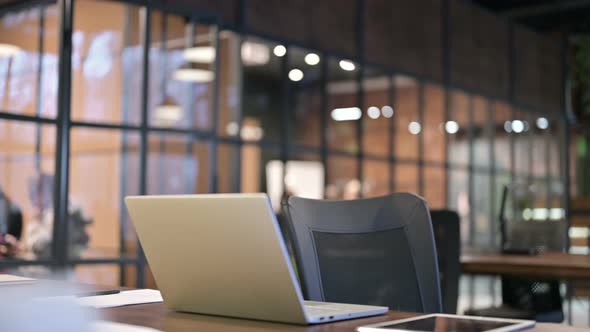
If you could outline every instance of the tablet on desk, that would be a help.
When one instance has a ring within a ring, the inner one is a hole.
[[[535,327],[535,321],[530,321],[509,319],[466,316],[442,314],[427,315],[364,326],[357,328],[357,332],[508,332],[526,330]]]

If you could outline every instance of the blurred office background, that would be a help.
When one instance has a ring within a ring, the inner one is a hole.
[[[524,218],[568,222],[569,197],[586,194],[588,150],[580,124],[582,113],[570,107],[583,94],[572,69],[584,41],[582,26],[568,27],[558,21],[543,25],[529,16],[505,15],[534,5],[524,1],[513,8],[499,6],[492,1],[426,0],[411,1],[373,0],[260,1],[256,0],[196,1],[93,1],[89,0],[19,1],[0,0],[0,190],[4,208],[22,216],[22,228],[0,262],[0,271],[42,276],[57,267],[68,267],[76,280],[107,285],[145,286],[153,283],[123,203],[125,195],[243,192],[268,192],[275,208],[286,195],[333,199],[351,199],[404,191],[424,196],[432,208],[450,208],[460,213],[463,248],[497,248],[499,244],[497,219],[503,185],[523,182],[535,189],[535,198]],[[566,13],[550,9],[549,14],[565,17]],[[578,250],[584,251],[585,242],[577,241]]]

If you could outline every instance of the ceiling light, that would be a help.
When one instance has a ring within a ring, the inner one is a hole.
[[[346,121],[357,120],[361,118],[362,114],[362,112],[360,108],[356,107],[350,107],[346,108],[337,108],[333,110],[332,109],[331,115],[332,119],[336,121]]]
[[[548,129],[549,125],[549,121],[544,117],[540,117],[536,120],[536,124],[537,128],[538,128],[542,130]]]
[[[239,125],[237,122],[231,121],[233,122],[229,122],[226,126],[226,133],[230,136],[237,136],[239,132]]]
[[[459,124],[455,121],[447,121],[445,124],[445,131],[449,134],[456,134],[459,130]]]
[[[525,125],[523,121],[519,120],[514,120],[511,125],[513,133],[522,133],[525,129]]]
[[[287,50],[285,46],[281,45],[276,45],[273,50],[273,54],[278,57],[282,57],[286,54]]]
[[[21,48],[15,45],[3,43],[0,43],[0,57],[9,57],[14,55],[20,51],[22,49]]]
[[[306,64],[311,65],[311,66],[316,65],[320,62],[320,58],[317,54],[313,53],[308,53],[305,57],[304,59],[306,63]]]
[[[154,120],[156,125],[165,126],[169,126],[174,124],[181,120],[182,116],[182,108],[169,96],[165,98],[163,103],[157,106],[154,110]]]
[[[381,111],[382,115],[386,118],[391,118],[394,114],[394,109],[390,106],[383,106],[381,109]]]
[[[183,50],[183,56],[184,60],[191,62],[200,63],[212,63],[215,59],[215,48],[211,46],[200,46],[188,48]]]
[[[420,123],[413,121],[409,123],[408,128],[409,132],[414,135],[418,135],[421,131],[422,128]]]
[[[378,107],[372,106],[368,108],[367,112],[368,116],[372,119],[378,119],[380,115],[380,111]]]
[[[245,125],[242,129],[240,133],[240,137],[245,141],[259,141],[263,138],[264,134],[264,133],[263,129],[258,126]]]
[[[301,70],[297,69],[293,69],[289,71],[288,76],[291,81],[297,82],[302,80],[304,76],[303,72]]]
[[[354,63],[348,60],[340,60],[339,65],[341,68],[342,69],[346,71],[354,71],[355,69],[356,68]]]
[[[268,63],[270,59],[270,52],[269,48],[264,44],[260,43],[248,42],[249,41],[242,43],[241,51],[242,63],[247,66],[258,65],[264,65]]]
[[[174,80],[199,83],[210,82],[214,79],[214,75],[213,71],[203,69],[191,68],[182,68],[176,70],[173,75]]]
[[[504,125],[504,129],[507,133],[511,133],[512,131],[512,125],[511,121],[505,121]]]

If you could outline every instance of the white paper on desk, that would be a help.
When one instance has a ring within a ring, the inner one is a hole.
[[[156,329],[145,327],[120,323],[104,321],[97,321],[91,323],[91,331],[94,332],[162,332]]]
[[[122,291],[117,294],[82,297],[76,299],[76,303],[85,306],[97,308],[106,308],[140,304],[163,302],[163,300],[160,291],[149,289],[136,290]]]
[[[0,274],[0,285],[10,285],[26,283],[31,283],[35,282],[35,279],[17,276],[6,274]]]

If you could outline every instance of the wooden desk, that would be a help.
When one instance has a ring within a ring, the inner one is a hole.
[[[281,331],[304,332],[353,332],[359,326],[415,316],[415,313],[406,313],[390,311],[388,314],[366,318],[309,326],[294,325],[210,316],[186,313],[180,313],[168,310],[163,303],[154,303],[96,310],[98,318],[105,320],[153,328],[167,332],[202,331],[215,332],[219,331],[228,332],[248,332],[261,331],[266,332]],[[88,285],[75,285],[63,282],[51,282],[60,287],[55,287],[56,292],[66,292],[61,294],[40,294],[44,296],[71,295],[70,291],[74,289],[87,291],[112,289],[112,287],[104,287]],[[588,331],[563,325],[549,324],[537,324],[536,328],[527,331],[536,332],[577,332]],[[21,285],[2,285],[2,292],[8,289],[15,290],[36,287],[30,283]],[[76,286],[71,289],[64,289],[64,285]]]
[[[215,332],[219,331],[228,332],[281,331],[304,332],[354,332],[356,327],[363,325],[410,317],[417,314],[394,312],[390,312],[386,315],[312,326],[301,326],[226,318],[174,312],[167,310],[161,302],[160,304],[149,304],[105,309],[101,310],[105,319],[112,321],[155,328],[166,332],[202,331]],[[536,328],[527,331],[536,332],[577,332],[588,331],[563,325],[551,324],[537,324]]]
[[[521,276],[526,277],[544,279],[563,279],[567,280],[586,279],[590,279],[590,255],[580,255],[564,253],[543,253],[535,256],[515,255],[507,255],[496,253],[468,253],[461,256],[462,269],[464,273],[472,274],[501,275]]]

